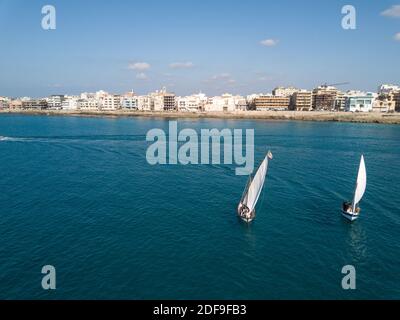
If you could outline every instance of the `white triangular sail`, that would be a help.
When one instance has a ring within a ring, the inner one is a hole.
[[[250,176],[247,183],[246,187],[244,191],[241,199],[241,203],[245,204],[246,202],[247,204],[248,194],[248,190],[252,182],[252,177]]]
[[[267,172],[268,166],[268,158],[273,156],[269,153],[261,164],[250,185],[248,188],[247,194],[244,198],[244,200],[243,204],[247,206],[251,213],[255,208],[257,203],[263,187],[265,180]]]
[[[364,194],[366,189],[367,179],[366,168],[364,158],[362,155],[361,160],[358,174],[357,181],[353,203],[353,209],[355,209],[357,205],[361,200]]]

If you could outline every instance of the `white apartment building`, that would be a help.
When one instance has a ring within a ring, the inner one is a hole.
[[[75,110],[79,109],[79,105],[78,100],[79,102],[79,97],[73,96],[65,96],[63,101],[62,102],[61,108],[64,110]]]
[[[348,112],[371,112],[373,109],[373,107],[375,99],[374,95],[371,93],[362,94],[364,93],[360,94],[348,96],[346,98],[345,110]]]
[[[240,96],[234,96],[230,94],[224,94],[221,96],[217,96],[210,98],[204,107],[205,111],[212,112],[233,112],[237,110],[237,106],[239,105],[239,101],[241,101],[241,103],[246,103],[244,98]]]
[[[176,108],[178,111],[187,112],[198,112],[203,110],[205,105],[206,104],[208,99],[207,98],[205,94],[201,93],[193,95],[184,97],[177,97],[176,100]]]
[[[164,111],[164,98],[162,95],[158,95],[158,94],[156,95],[152,95],[151,98],[151,110],[154,111]]]
[[[121,99],[121,107],[124,109],[133,110],[137,110],[139,109],[138,104],[138,97],[136,96],[123,96]]]
[[[245,111],[249,108],[248,107],[247,99],[241,96],[236,96],[234,97],[235,103],[236,111]]]
[[[99,110],[99,105],[100,107],[98,100],[94,99],[96,98],[92,98],[82,99],[82,98],[78,100],[78,108],[81,110]]]
[[[10,100],[8,98],[4,97],[0,97],[0,109],[2,109],[9,108],[10,104]]]
[[[100,108],[103,110],[108,111],[112,111],[117,110],[121,108],[121,96],[119,95],[115,95],[109,94],[102,96],[99,100]]]
[[[62,104],[65,98],[64,95],[53,95],[46,99],[49,108],[57,109],[61,109],[62,108]]]
[[[151,111],[152,109],[152,97],[150,96],[144,95],[146,96],[137,96],[137,100],[138,110],[143,111]]]

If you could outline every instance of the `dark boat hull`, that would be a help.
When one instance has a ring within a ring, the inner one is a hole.
[[[345,217],[348,220],[352,222],[358,219],[359,218],[359,214],[356,214],[352,213],[342,210],[342,214],[344,218]]]

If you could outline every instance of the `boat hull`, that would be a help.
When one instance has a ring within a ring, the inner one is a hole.
[[[342,216],[348,220],[352,222],[358,219],[359,218],[359,214],[356,214],[352,213],[342,210]]]

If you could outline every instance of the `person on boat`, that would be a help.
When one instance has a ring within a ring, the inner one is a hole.
[[[343,205],[343,211],[345,212],[359,214],[361,210],[359,207],[356,207],[355,212],[352,212],[352,205],[353,207],[352,203],[348,202],[344,202]]]
[[[351,212],[352,206],[352,204],[348,202],[344,202],[343,205],[343,211],[346,212]]]
[[[241,210],[241,216],[247,219],[250,219],[251,217],[249,208],[245,205],[244,204]]]
[[[246,219],[251,220],[249,219],[253,219],[252,218],[250,211],[249,210],[246,214]]]

